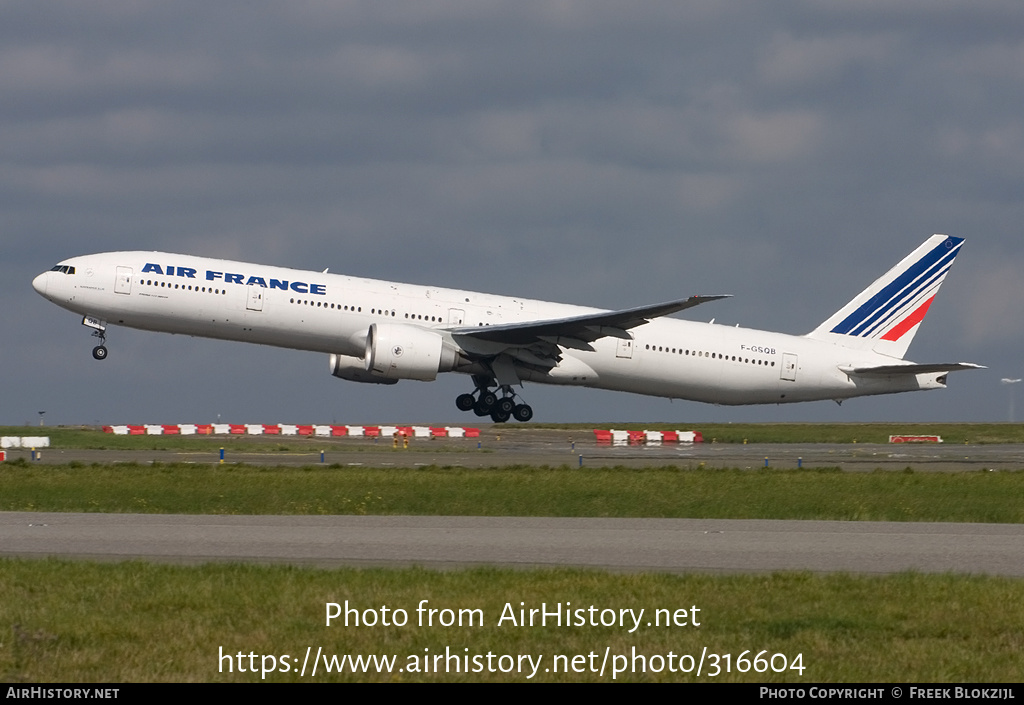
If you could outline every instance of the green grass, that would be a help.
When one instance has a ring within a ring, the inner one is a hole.
[[[341,466],[274,467],[235,465],[164,464],[70,465],[41,466],[19,461],[0,466],[0,509],[10,511],[73,511],[208,514],[340,514],[732,518],[807,519],[1024,523],[1024,472],[919,473],[907,470],[902,472],[843,473],[833,469],[775,470],[721,470],[702,468],[600,469],[513,467],[475,469],[438,467],[377,469]]]
[[[114,564],[0,559],[0,681],[9,682],[260,681],[260,673],[228,671],[218,654],[287,654],[301,661],[308,647],[331,655],[358,654],[396,655],[398,667],[408,666],[409,657],[443,653],[447,645],[455,654],[543,655],[542,668],[533,680],[611,682],[611,659],[606,673],[547,673],[556,654],[568,656],[598,654],[598,666],[607,648],[611,656],[686,654],[699,658],[702,651],[732,655],[733,671],[710,677],[711,659],[706,659],[701,675],[670,672],[619,674],[619,681],[888,682],[1019,682],[1024,673],[1019,656],[1024,649],[1024,581],[998,578],[904,574],[882,577],[796,573],[765,575],[627,575],[578,570],[517,571],[490,569],[438,572],[419,569],[327,570],[281,566],[233,565],[178,566],[133,562]],[[633,633],[616,626],[497,626],[506,602],[518,610],[522,601],[529,607],[569,602],[575,608],[645,609],[642,626]],[[525,674],[454,673],[324,674],[322,664],[317,676],[272,672],[267,681],[527,681]],[[361,609],[404,608],[410,618],[407,626],[325,626],[325,602],[346,602]],[[422,599],[435,609],[481,609],[484,626],[418,627],[415,609]],[[746,650],[750,659],[762,650],[801,659],[804,672],[737,673],[736,658]],[[698,606],[700,626],[646,627],[653,609],[688,609]]]

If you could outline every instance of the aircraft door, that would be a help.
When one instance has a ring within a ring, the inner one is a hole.
[[[464,310],[452,308],[449,309],[448,326],[450,327],[454,327],[463,325],[464,319]]]
[[[631,359],[633,351],[633,345],[634,341],[631,339],[617,339],[616,356],[618,358]]]
[[[116,275],[114,291],[119,294],[131,294],[131,283],[134,270],[130,267],[117,266],[116,269]]]
[[[788,353],[783,353],[782,360],[781,379],[787,381],[796,381],[797,365],[798,358],[796,354]]]
[[[250,284],[248,287],[248,292],[247,309],[254,311],[263,311],[263,305],[264,287],[254,284]]]

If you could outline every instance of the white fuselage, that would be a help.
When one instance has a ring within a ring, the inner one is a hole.
[[[37,277],[32,285],[44,296],[60,306],[108,325],[253,343],[363,358],[370,325],[388,323],[437,331],[451,345],[464,350],[465,343],[449,329],[565,318],[599,310],[534,300],[175,254],[142,251],[105,253],[71,258]],[[894,361],[870,350],[858,350],[807,337],[659,317],[631,330],[632,340],[604,336],[592,343],[592,351],[564,347],[561,361],[548,372],[527,365],[517,370],[520,380],[589,387],[722,404],[787,403],[944,387],[944,377],[938,374],[865,378],[850,375],[839,369]],[[482,370],[471,355],[455,371],[479,374]],[[474,344],[477,360],[486,346]]]

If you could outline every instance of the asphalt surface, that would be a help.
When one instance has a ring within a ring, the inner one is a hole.
[[[322,565],[368,565],[448,567],[495,565],[510,567],[575,566],[624,571],[686,572],[690,571],[735,572],[806,570],[821,572],[893,573],[907,570],[1024,576],[1024,525],[867,522],[661,519],[332,516],[236,516],[5,512],[0,513],[1,553],[21,557],[55,556],[113,560],[140,558],[182,562],[231,561],[281,562]]]

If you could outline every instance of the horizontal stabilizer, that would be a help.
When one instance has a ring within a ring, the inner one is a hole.
[[[887,365],[864,367],[841,366],[840,370],[848,374],[886,376],[907,374],[911,375],[946,372],[974,369],[988,369],[978,364],[960,362],[962,363],[906,364]]]

